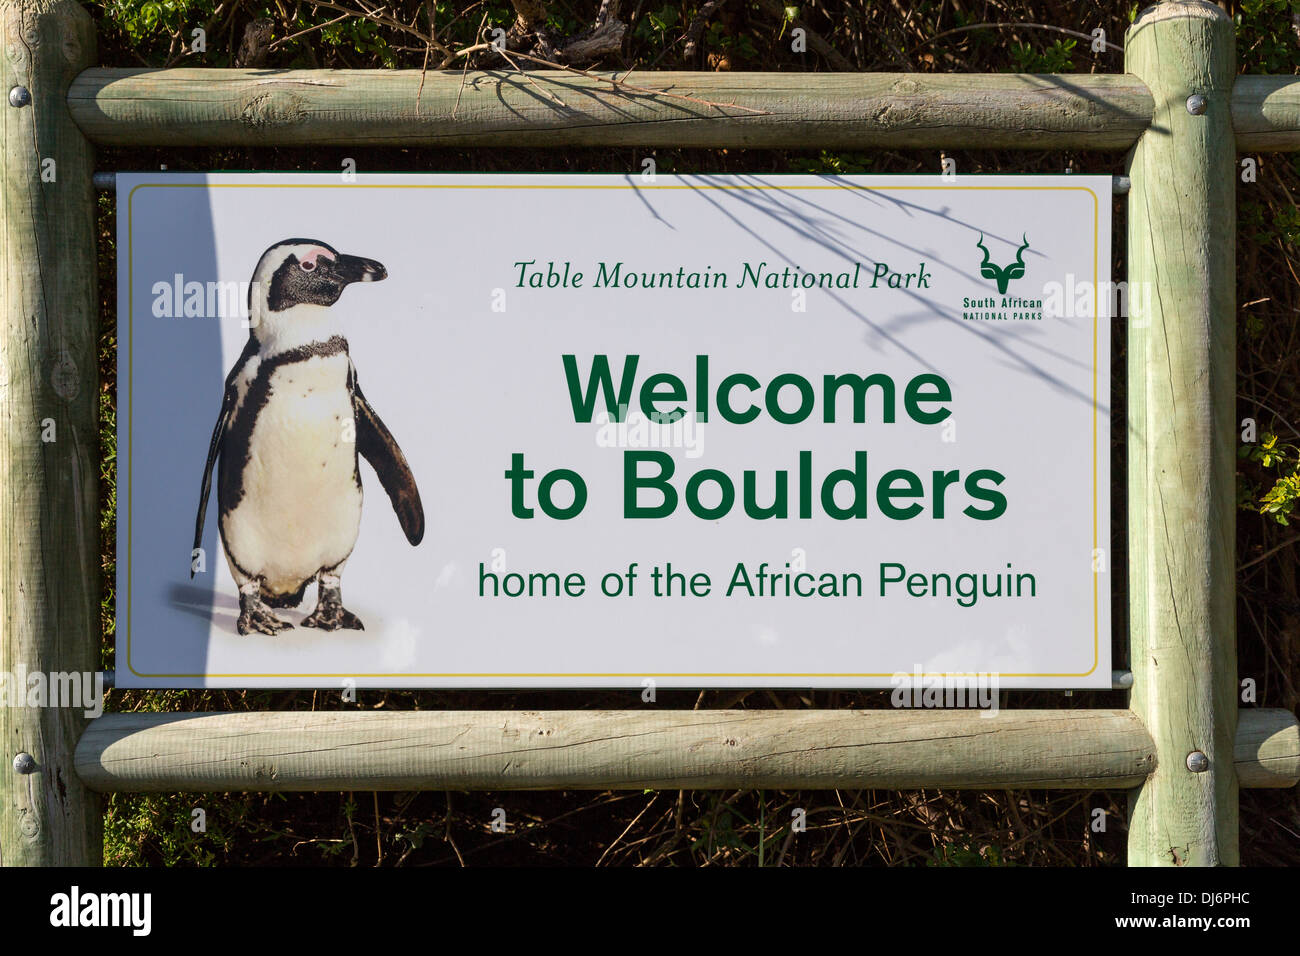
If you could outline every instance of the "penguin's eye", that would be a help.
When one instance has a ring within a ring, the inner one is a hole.
[[[306,260],[300,263],[300,268],[305,272],[313,272],[316,268],[316,264],[314,261]]]

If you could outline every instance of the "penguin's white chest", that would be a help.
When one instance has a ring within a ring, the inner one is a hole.
[[[261,577],[264,589],[278,593],[293,592],[322,569],[335,567],[345,561],[354,546],[360,526],[362,494],[358,479],[354,408],[348,386],[349,360],[346,353],[315,356],[280,366],[271,371],[262,396],[256,387],[245,392],[245,405],[264,399],[259,408],[241,408],[236,416],[253,414],[244,461],[230,464],[241,469],[239,502],[222,519],[223,538],[237,577]]]

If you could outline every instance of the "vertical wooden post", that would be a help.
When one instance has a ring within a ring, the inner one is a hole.
[[[1154,120],[1129,156],[1128,277],[1132,309],[1128,337],[1130,626],[1133,710],[1144,720],[1156,744],[1158,767],[1130,799],[1129,862],[1134,865],[1235,865],[1238,861],[1238,784],[1232,760],[1237,717],[1236,695],[1234,529],[1235,335],[1235,142],[1229,106],[1236,65],[1233,24],[1219,7],[1195,0],[1172,0],[1147,9],[1129,30],[1125,50],[1126,69],[1146,82],[1155,102]]]
[[[0,301],[0,574],[0,674],[4,674],[6,697],[0,717],[0,865],[94,865],[102,860],[99,804],[74,773],[73,752],[84,723],[83,707],[29,706],[27,675],[99,671],[97,292],[92,150],[72,120],[65,100],[72,79],[95,59],[95,36],[90,16],[73,0],[0,0],[3,55],[0,59]]]

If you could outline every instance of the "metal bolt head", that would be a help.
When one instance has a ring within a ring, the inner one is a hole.
[[[13,758],[13,766],[15,771],[20,774],[32,774],[37,768],[37,764],[33,756],[25,752],[21,752]]]
[[[19,108],[26,106],[31,102],[31,95],[27,88],[20,86],[14,86],[9,93],[9,101],[11,106]]]
[[[1198,750],[1190,753],[1186,759],[1186,763],[1189,770],[1194,773],[1200,773],[1206,771],[1209,767],[1209,761],[1207,756],[1202,752]]]
[[[1205,114],[1207,109],[1207,100],[1202,94],[1194,94],[1189,96],[1186,102],[1186,106],[1187,110],[1190,114],[1199,116]]]

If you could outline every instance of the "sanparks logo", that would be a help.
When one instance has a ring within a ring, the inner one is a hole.
[[[1022,242],[1015,251],[1015,260],[1001,266],[995,263],[981,233],[975,245],[982,253],[982,260],[979,266],[981,278],[993,280],[1000,296],[967,296],[962,299],[962,321],[1041,321],[1043,317],[1043,304],[1041,299],[1030,299],[1007,294],[1010,283],[1025,277],[1026,269],[1024,254],[1031,247],[1026,234],[1022,233]]]
[[[1024,278],[1026,267],[1023,257],[1024,252],[1030,247],[1026,234],[1022,235],[1023,243],[1017,250],[1015,261],[1005,266],[1000,267],[991,262],[991,254],[983,242],[983,233],[975,245],[983,251],[983,260],[980,267],[982,277],[995,280],[1000,294],[1006,294],[1010,280]]]

